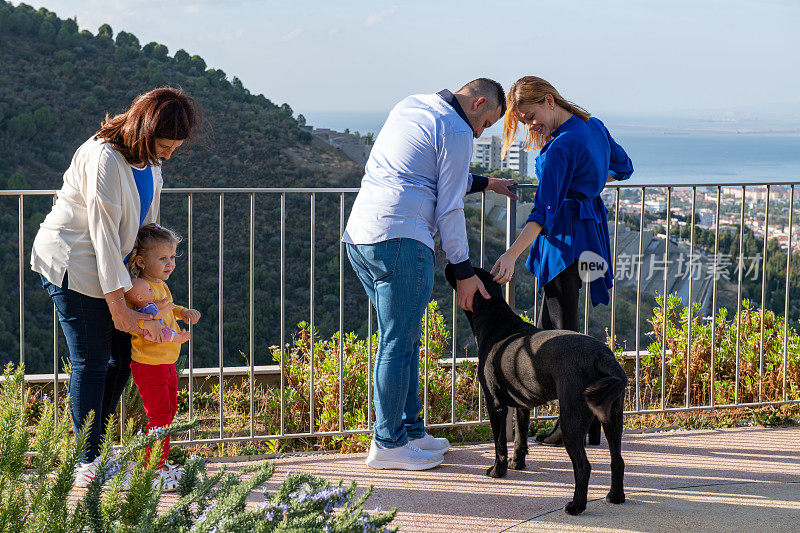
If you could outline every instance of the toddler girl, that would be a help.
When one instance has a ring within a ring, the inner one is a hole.
[[[131,369],[133,378],[139,390],[148,419],[147,431],[169,425],[173,420],[177,410],[177,379],[175,365],[180,352],[180,345],[189,339],[189,333],[178,327],[177,320],[195,324],[200,318],[199,311],[174,305],[170,291],[165,282],[174,270],[177,244],[182,240],[175,232],[155,224],[147,224],[139,230],[135,247],[129,259],[129,270],[134,278],[133,288],[125,294],[129,306],[139,308],[154,304],[158,312],[150,313],[158,317],[152,322],[141,319],[140,324],[149,333],[144,337],[132,334]],[[164,491],[175,491],[182,473],[167,461],[169,446],[169,436],[163,440],[157,473],[164,480]]]

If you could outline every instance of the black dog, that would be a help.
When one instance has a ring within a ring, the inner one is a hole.
[[[585,509],[591,467],[586,455],[584,437],[594,415],[601,422],[609,444],[611,459],[611,488],[605,500],[615,504],[624,503],[623,478],[624,464],[621,454],[621,439],[623,423],[623,402],[627,377],[608,346],[592,337],[566,330],[542,330],[522,320],[505,302],[500,286],[486,270],[475,269],[491,298],[485,300],[479,292],[475,294],[472,312],[465,311],[477,340],[479,361],[478,375],[485,397],[495,444],[495,464],[486,471],[489,477],[505,477],[508,467],[519,470],[525,469],[530,409],[557,398],[560,406],[560,416],[564,445],[573,465],[575,484],[573,500],[564,507],[568,514],[579,514]],[[508,463],[506,424],[508,408],[515,408],[517,425],[513,459]],[[450,284],[455,288],[457,283],[452,268],[449,264],[444,272]]]

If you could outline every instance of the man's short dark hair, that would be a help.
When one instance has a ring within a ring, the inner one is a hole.
[[[505,92],[501,84],[489,78],[478,78],[464,85],[458,92],[466,94],[470,96],[483,96],[490,102],[501,108],[501,116],[505,115],[507,108]]]

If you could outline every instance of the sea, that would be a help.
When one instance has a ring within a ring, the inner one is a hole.
[[[685,184],[692,185],[751,182],[800,182],[800,119],[766,119],[755,117],[739,120],[729,118],[631,117],[610,115],[601,117],[615,139],[626,151],[633,161],[635,172],[629,184]],[[319,112],[303,112],[308,124],[320,128],[330,128],[335,130],[378,134],[388,112]],[[483,133],[498,135],[502,132],[500,123]],[[534,158],[529,157],[531,166]]]

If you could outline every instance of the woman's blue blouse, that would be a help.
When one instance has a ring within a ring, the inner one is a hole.
[[[615,142],[602,122],[591,116],[587,122],[574,115],[552,133],[552,139],[542,147],[535,166],[539,184],[534,200],[534,207],[527,221],[535,221],[543,227],[542,232],[533,244],[525,266],[537,277],[540,293],[546,284],[581,256],[583,252],[592,252],[603,258],[608,268],[603,276],[591,282],[591,299],[594,306],[600,303],[606,305],[609,300],[608,290],[613,286],[613,273],[606,208],[600,196],[609,175],[619,181],[629,178],[633,171],[632,162],[623,149]]]

